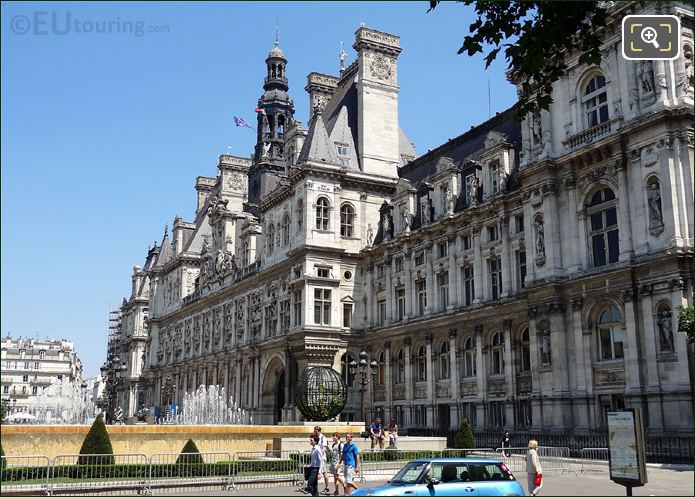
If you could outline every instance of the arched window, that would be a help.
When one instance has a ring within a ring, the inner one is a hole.
[[[473,338],[471,336],[465,340],[464,345],[464,373],[465,377],[475,377],[477,372],[476,371],[476,353],[473,342]]]
[[[340,213],[341,221],[341,237],[352,237],[354,232],[354,211],[353,207],[349,204],[342,204]]]
[[[503,336],[501,332],[498,332],[493,335],[491,343],[492,359],[492,374],[502,374],[504,371],[504,340]]]
[[[283,217],[282,222],[282,240],[283,246],[287,246],[289,244],[290,234],[290,222],[289,217],[286,213]]]
[[[416,375],[417,381],[427,381],[426,355],[426,350],[424,346],[421,346],[419,350],[415,361],[416,363]]]
[[[282,225],[279,223],[278,222],[276,229],[277,236],[276,237],[276,246],[279,247],[281,246],[282,240],[281,233],[282,235]]]
[[[616,307],[612,306],[603,311],[599,318],[597,327],[598,331],[599,349],[599,354],[600,360],[608,360],[621,359],[624,357],[623,334],[623,330],[620,313]]]
[[[330,206],[328,199],[326,197],[322,197],[317,200],[316,207],[316,229],[321,230],[327,231],[329,228],[330,224],[329,224]]]
[[[350,374],[349,365],[353,358],[348,353],[344,353],[342,357],[341,362],[341,370],[342,376],[348,387],[352,387],[354,384],[354,375]]]
[[[662,354],[671,354],[675,352],[672,324],[672,314],[670,305],[666,303],[661,303],[657,308],[657,322],[659,350]]]
[[[607,91],[605,77],[599,74],[595,76],[589,81],[585,87],[583,96],[581,100],[586,117],[586,124],[589,128],[609,120],[608,112]]]
[[[604,187],[593,195],[590,202],[587,206],[587,216],[589,220],[589,234],[591,246],[593,268],[617,262],[619,254],[619,235],[617,219],[617,201],[613,192],[609,187]]]
[[[297,203],[297,223],[298,229],[302,230],[304,211],[303,213],[304,207],[303,202],[300,198]]]
[[[440,379],[450,379],[450,361],[449,354],[450,350],[448,341],[444,341],[441,346],[440,350],[439,361]]]
[[[379,356],[378,365],[378,385],[384,385],[385,373],[385,357],[384,352],[381,352]]]
[[[531,370],[530,355],[530,348],[529,331],[527,327],[520,335],[520,357],[519,370],[522,372],[529,371]]]
[[[266,237],[267,241],[267,255],[271,255],[273,252],[274,245],[275,241],[275,229],[273,224],[272,222],[268,224],[267,229],[267,233]]]
[[[405,383],[405,358],[403,348],[399,352],[397,361],[396,382],[397,384],[401,384]]]

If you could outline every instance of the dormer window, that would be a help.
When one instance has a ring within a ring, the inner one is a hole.
[[[318,267],[317,270],[317,276],[321,278],[329,278],[330,276],[330,268],[322,267]]]
[[[500,165],[498,161],[495,161],[490,164],[490,168],[491,194],[495,194],[499,193],[500,189]]]
[[[349,145],[342,143],[336,143],[336,151],[337,155],[342,167],[348,167],[350,163],[349,152]]]

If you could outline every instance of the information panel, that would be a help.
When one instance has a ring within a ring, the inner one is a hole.
[[[607,413],[610,479],[620,484],[631,487],[644,485],[647,481],[643,438],[643,430],[641,418],[641,413],[639,409],[625,409],[627,410]]]

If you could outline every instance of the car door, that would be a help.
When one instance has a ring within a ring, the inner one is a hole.
[[[466,463],[438,462],[434,462],[430,467],[424,476],[424,481],[419,486],[417,495],[422,496],[475,496],[479,495],[476,487],[469,482],[462,481],[460,477],[467,469]]]
[[[498,465],[494,463],[471,463],[469,466],[469,473],[471,482],[477,489],[478,495],[485,496],[503,496],[508,494],[508,476],[504,474]]]

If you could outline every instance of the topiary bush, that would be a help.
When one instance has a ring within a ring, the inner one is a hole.
[[[468,420],[464,419],[460,426],[459,430],[456,434],[454,440],[454,448],[461,449],[472,449],[476,448],[476,443],[471,429]]]
[[[199,450],[193,440],[189,439],[184,446],[181,452],[176,461],[176,464],[203,464],[204,462],[202,457],[199,452]]]
[[[81,457],[78,458],[78,465],[92,465],[97,464],[101,465],[110,464],[114,464],[113,451],[109,436],[104,423],[102,415],[100,413],[96,418],[84,440],[79,453]],[[106,455],[101,458],[89,457],[94,454]]]

